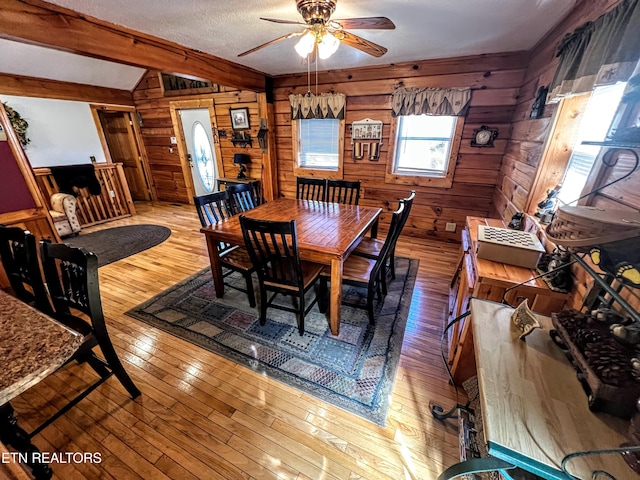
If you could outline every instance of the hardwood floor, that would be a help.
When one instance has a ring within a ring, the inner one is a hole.
[[[386,428],[382,428],[126,316],[124,312],[208,265],[207,250],[194,207],[164,203],[138,203],[136,216],[84,231],[148,222],[171,227],[172,236],[159,246],[99,269],[103,306],[111,337],[123,363],[143,394],[133,402],[115,378],[109,380],[33,440],[42,452],[100,452],[101,463],[53,464],[54,479],[228,479],[365,480],[434,479],[448,466],[459,460],[456,423],[441,423],[430,416],[430,403],[439,403],[448,409],[455,401],[454,389],[449,385],[440,354],[440,339],[447,306],[448,284],[455,267],[458,245],[401,237],[396,254],[421,259]],[[96,375],[87,366],[74,364],[51,376],[13,401],[21,425],[29,431]]]

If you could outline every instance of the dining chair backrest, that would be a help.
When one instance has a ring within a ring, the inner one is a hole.
[[[395,248],[396,243],[402,229],[402,220],[407,206],[402,202],[400,202],[398,209],[393,212],[388,233],[380,252],[380,253],[376,260],[376,266],[373,271],[378,272],[383,265],[386,265],[387,261],[393,253]]]
[[[204,227],[212,225],[232,216],[230,209],[228,193],[227,190],[199,196],[194,196],[194,203],[202,226]]]
[[[361,181],[352,181],[328,179],[327,183],[325,199],[326,202],[354,205],[358,205],[360,197]]]
[[[240,221],[245,243],[253,262],[256,267],[260,281],[285,287],[289,287],[293,290],[302,290],[302,273],[299,255],[295,220],[287,221],[272,221],[248,218],[242,215]]]
[[[253,183],[248,183],[246,184],[239,184],[227,186],[226,190],[229,200],[230,209],[232,214],[236,214],[250,210],[259,205],[259,200],[254,187]]]
[[[400,203],[404,204],[405,208],[404,209],[402,218],[400,222],[399,231],[400,229],[399,235],[404,227],[408,219],[416,194],[415,190],[412,190],[409,196],[400,200]]]
[[[35,236],[28,231],[17,227],[0,226],[0,258],[12,289],[16,296],[25,303],[32,304],[42,312],[48,314],[52,313],[52,309],[42,276],[39,260]]]
[[[44,240],[41,244],[41,252],[44,275],[54,308],[56,318],[69,327],[86,335],[92,333],[95,325],[100,330],[106,330],[99,289],[97,256],[83,248],[76,248],[66,244],[51,243]],[[89,318],[89,323],[73,311],[81,312]]]
[[[326,179],[322,178],[314,178],[296,177],[296,199],[324,202],[326,197]]]
[[[133,399],[140,395],[140,391],[129,376],[117,355],[108,333],[101,302],[98,277],[98,260],[96,255],[82,248],[71,247],[67,244],[61,244],[42,241],[40,245],[43,270],[54,308],[53,317],[68,327],[82,334],[84,338],[83,344],[72,358],[89,364],[100,377],[97,381],[80,393],[64,407],[34,431],[32,435],[44,428],[91,392],[114,374]],[[97,346],[101,349],[103,358],[96,356],[92,349]]]

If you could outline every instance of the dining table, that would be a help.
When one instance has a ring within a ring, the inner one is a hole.
[[[371,232],[371,236],[376,237],[381,208],[285,198],[278,198],[241,213],[249,218],[276,221],[288,221],[295,220],[300,259],[328,265],[330,269],[329,316],[330,329],[333,335],[339,335],[341,312],[343,265],[350,253],[355,249],[367,232]],[[218,242],[226,242],[244,246],[244,241],[238,214],[222,221],[200,229],[206,239],[216,294],[220,299],[224,294],[224,288],[222,268],[218,251]]]
[[[0,359],[2,363],[0,370],[0,441],[4,444],[9,444],[17,450],[27,454],[27,463],[35,477],[41,479],[50,478],[51,470],[46,463],[35,460],[37,449],[31,442],[30,435],[18,426],[10,401],[45,378],[67,362],[80,347],[84,340],[82,335],[4,291],[0,289]]]

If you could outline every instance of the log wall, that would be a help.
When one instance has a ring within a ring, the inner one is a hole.
[[[548,148],[553,148],[559,153],[558,157],[573,146],[562,139],[550,138],[553,117],[559,104],[547,104],[543,117],[539,119],[530,119],[529,115],[539,86],[549,86],[554,76],[558,61],[555,55],[557,46],[564,35],[588,21],[594,20],[617,4],[619,0],[582,0],[572,12],[531,50],[531,56],[522,87],[520,88],[513,118],[513,127],[510,138],[505,148],[505,153],[494,196],[496,215],[508,220],[516,211],[524,211],[529,203],[536,204],[542,198],[532,198],[532,187],[537,176],[544,172],[538,172],[547,141],[551,142]],[[617,196],[615,189],[607,191],[613,196]],[[553,165],[548,165],[545,170],[553,169]],[[555,184],[544,187],[553,188]],[[635,178],[636,186],[639,179]]]
[[[253,161],[247,167],[247,176],[260,179],[261,172],[262,154],[257,141],[257,135],[259,127],[258,96],[255,92],[237,90],[227,87],[220,87],[221,92],[195,95],[177,95],[165,96],[161,87],[157,72],[148,72],[133,92],[134,103],[142,119],[141,133],[149,161],[149,165],[158,200],[185,203],[191,203],[187,190],[177,146],[171,144],[171,137],[178,136],[174,130],[170,112],[170,102],[199,99],[213,99],[214,103],[218,130],[226,130],[226,137],[220,137],[220,144],[222,155],[223,171],[220,176],[237,176],[238,167],[233,164],[233,153],[248,153]],[[244,148],[234,146],[231,140],[231,121],[228,108],[240,108],[249,107],[251,129],[247,131],[253,140],[253,146]]]
[[[362,181],[361,204],[383,207],[382,229],[389,220],[391,211],[397,208],[397,200],[408,195],[410,189],[415,189],[417,194],[411,216],[403,233],[417,237],[432,237],[444,240],[459,241],[459,236],[467,215],[486,216],[493,211],[493,199],[503,154],[506,150],[511,132],[511,119],[518,103],[518,93],[524,77],[528,56],[525,52],[432,60],[381,66],[318,72],[318,92],[344,93],[347,97],[343,179]],[[393,154],[389,148],[391,132],[391,93],[398,86],[411,87],[472,88],[472,98],[470,108],[465,120],[462,141],[457,156],[457,164],[451,189],[385,183],[385,172]],[[288,96],[292,94],[307,93],[307,78],[306,74],[278,76],[274,80],[274,100],[278,182],[281,196],[295,197],[295,179],[293,167],[290,110]],[[354,160],[352,154],[350,123],[366,118],[384,121],[380,161]],[[494,148],[474,148],[469,145],[474,130],[482,125],[500,128]],[[447,221],[459,225],[456,233],[444,232]],[[316,82],[312,78],[313,90]]]

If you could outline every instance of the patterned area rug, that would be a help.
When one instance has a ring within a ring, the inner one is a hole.
[[[396,280],[390,283],[389,292],[383,304],[376,307],[376,325],[369,326],[366,310],[342,306],[342,319],[339,336],[333,336],[329,329],[327,317],[319,312],[316,304],[305,318],[305,334],[301,337],[298,332],[294,314],[274,309],[267,310],[267,323],[261,327],[258,318],[258,310],[250,308],[245,294],[227,287],[224,298],[217,299],[209,267],[203,270],[129,311],[128,315],[307,393],[377,424],[384,426],[398,363],[419,261],[413,259],[397,258]],[[350,301],[366,302],[366,290],[345,286],[342,295]],[[234,273],[225,278],[241,287],[244,283],[243,277]]]

